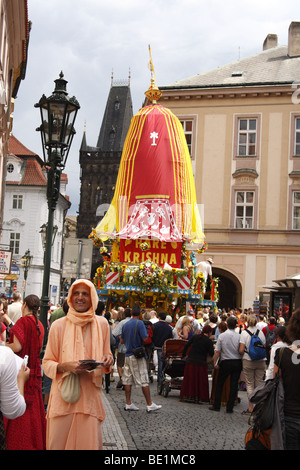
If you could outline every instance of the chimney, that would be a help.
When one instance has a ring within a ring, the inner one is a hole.
[[[292,22],[290,25],[289,29],[288,38],[288,56],[291,57],[295,57],[300,56],[300,22]]]
[[[264,51],[277,46],[278,44],[278,38],[276,34],[268,34],[265,40],[264,39],[263,47],[263,51]]]

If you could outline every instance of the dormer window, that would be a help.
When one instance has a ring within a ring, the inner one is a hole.
[[[7,171],[8,173],[12,173],[14,170],[14,165],[11,163],[10,162],[7,166]]]

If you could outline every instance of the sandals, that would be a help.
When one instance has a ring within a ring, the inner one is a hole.
[[[251,415],[252,412],[251,411],[247,409],[248,410],[245,410],[240,414],[245,415]]]

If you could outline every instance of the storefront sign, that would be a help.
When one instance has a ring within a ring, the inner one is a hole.
[[[11,251],[1,250],[0,253],[0,273],[3,274],[10,274],[11,270],[12,254],[12,252]]]

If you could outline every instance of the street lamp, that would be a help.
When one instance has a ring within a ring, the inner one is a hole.
[[[45,251],[47,239],[47,224],[44,224],[40,227],[41,229],[39,233],[41,234],[42,243],[44,251]],[[56,224],[53,228],[53,234],[52,239],[51,246],[53,246],[56,236],[58,230],[58,226]]]
[[[51,262],[51,254],[53,235],[53,224],[54,214],[60,191],[60,181],[62,171],[65,167],[68,155],[73,138],[75,134],[74,124],[80,105],[75,97],[70,98],[66,90],[67,81],[62,77],[65,77],[61,71],[59,78],[55,80],[55,89],[52,95],[47,98],[44,94],[35,106],[40,109],[42,125],[35,130],[40,131],[42,143],[45,167],[48,173],[47,184],[48,220],[46,233],[45,254],[43,282],[40,313],[40,319],[45,329],[45,335],[44,344],[46,344],[47,338],[47,319],[49,304],[49,285]]]
[[[24,270],[24,282],[23,299],[24,301],[25,296],[26,284],[28,273],[29,268],[30,270],[31,264],[32,258],[33,258],[30,253],[30,250],[28,249],[23,256],[20,261],[21,261],[21,266]]]

